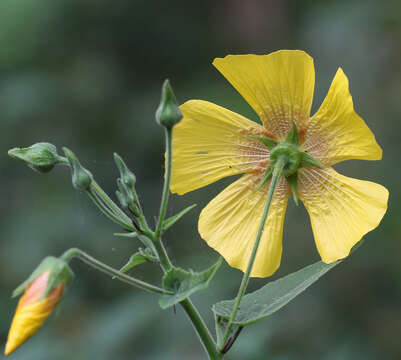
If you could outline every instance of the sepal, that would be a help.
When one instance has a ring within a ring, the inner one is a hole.
[[[292,122],[292,127],[283,142],[297,146],[299,146],[300,142],[298,130],[294,120]]]
[[[60,283],[64,283],[67,287],[74,277],[74,274],[67,263],[63,260],[59,258],[51,256],[47,256],[49,257],[44,258],[37,268],[34,270],[27,280],[26,280],[15,289],[12,294],[13,298],[18,296],[22,294],[31,283],[45,272],[49,272],[46,289],[41,298],[47,297],[48,293],[55,289]]]
[[[278,146],[278,142],[273,139],[266,137],[253,135],[249,135],[250,138],[257,140],[261,142],[265,145],[268,150],[272,150],[277,144]]]
[[[303,152],[299,168],[305,167],[309,167],[314,166],[321,168],[324,168],[327,167],[322,164],[316,159],[307,153],[305,152]]]

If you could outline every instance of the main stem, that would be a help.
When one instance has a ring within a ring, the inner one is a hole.
[[[172,160],[172,128],[165,128],[166,152],[166,170],[164,183],[161,203],[160,208],[159,216],[155,232],[154,234],[156,238],[159,237],[162,229],[162,225],[165,217],[169,195],[169,189],[171,180]]]
[[[167,128],[165,129],[166,149],[166,171],[161,202],[159,216],[155,231],[153,235],[153,240],[155,248],[158,254],[161,267],[165,273],[173,267],[165,248],[161,240],[162,225],[165,218],[169,194],[169,189],[171,180],[172,158],[172,129]],[[196,308],[188,297],[179,303],[186,313],[192,324],[204,348],[208,355],[210,360],[218,360],[222,358],[222,356],[218,350],[213,338],[210,332]]]
[[[274,192],[277,184],[278,179],[282,171],[285,164],[285,160],[279,159],[276,163],[274,168],[272,177],[267,197],[266,203],[260,224],[251,255],[245,272],[242,279],[231,315],[226,330],[222,343],[218,345],[220,345],[220,349],[223,350],[231,333],[232,327],[234,322],[242,299],[245,293],[249,280],[250,274],[252,270],[263,232],[264,228],[266,222],[273,197]]]

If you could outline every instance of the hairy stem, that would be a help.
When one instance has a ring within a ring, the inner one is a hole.
[[[159,237],[162,229],[162,225],[165,217],[169,195],[169,189],[171,180],[172,158],[172,129],[166,127],[165,131],[166,147],[166,168],[165,179],[164,183],[161,203],[160,208],[159,216],[157,224],[154,235],[155,235],[155,239]]]
[[[84,262],[100,271],[110,275],[122,281],[131,285],[147,291],[156,293],[161,294],[167,294],[172,293],[163,289],[127,275],[113,268],[94,258],[83,251],[77,248],[71,248],[65,252],[60,258],[67,262],[74,258],[78,258]]]

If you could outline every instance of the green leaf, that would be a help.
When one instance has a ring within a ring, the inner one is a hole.
[[[163,287],[167,290],[171,291],[175,294],[169,295],[163,295],[158,302],[161,308],[165,309],[178,303],[196,292],[207,288],[211,280],[222,263],[222,258],[220,258],[213,266],[201,272],[188,271],[174,267],[165,274],[163,278]]]
[[[256,322],[276,312],[300,294],[330,270],[341,262],[340,261],[330,264],[326,264],[321,261],[308,266],[296,272],[279,279],[271,282],[254,292],[244,296],[234,322],[234,324],[242,326],[248,325]],[[235,300],[229,300],[217,303],[213,306],[212,310],[217,317],[229,319],[231,315]]]
[[[250,138],[257,140],[263,143],[267,148],[267,149],[272,150],[278,143],[278,142],[270,138],[264,137],[263,136],[249,135]]]
[[[139,251],[133,254],[128,261],[120,270],[120,272],[124,273],[130,270],[130,269],[147,261],[151,261],[153,262],[157,261],[157,258],[151,254],[151,250],[147,248],[147,249],[144,250],[140,248]]]
[[[187,213],[195,207],[198,205],[196,204],[194,204],[190,206],[181,211],[177,214],[169,218],[164,220],[162,226],[162,230],[165,231],[168,229],[184,216]]]

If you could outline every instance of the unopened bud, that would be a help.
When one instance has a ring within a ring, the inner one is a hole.
[[[116,153],[114,153],[114,156],[115,162],[119,170],[121,178],[121,180],[124,184],[130,188],[134,187],[136,182],[136,178],[135,176],[129,169],[126,165],[122,158]]]
[[[60,157],[58,156],[56,147],[52,144],[42,142],[44,143],[37,143],[27,148],[14,148],[8,151],[8,155],[14,158],[25,162],[28,166],[34,170],[42,173],[46,173],[52,170],[54,166],[60,162]]]
[[[90,186],[93,181],[93,176],[90,171],[84,168],[81,164],[78,159],[72,151],[64,147],[63,150],[69,162],[71,168],[72,174],[72,183],[75,188],[82,191],[86,191],[89,190]]]
[[[166,128],[170,129],[181,120],[183,116],[181,111],[178,106],[176,98],[173,92],[168,79],[163,82],[162,90],[161,101],[158,108],[156,112],[156,121],[162,126]]]
[[[20,295],[23,291],[24,293],[20,299],[11,325],[5,350],[5,354],[8,355],[21,345],[37,332],[37,331],[52,312],[61,299],[65,289],[73,278],[73,274],[66,262],[58,258],[47,256],[27,280],[14,291],[13,296]]]

